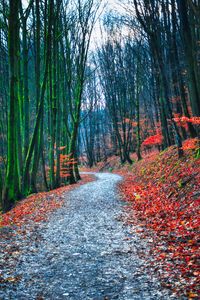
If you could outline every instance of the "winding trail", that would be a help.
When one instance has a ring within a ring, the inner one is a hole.
[[[145,244],[136,235],[128,238],[128,229],[119,220],[119,216],[122,211],[123,205],[116,192],[116,185],[122,178],[117,175],[104,173],[96,174],[97,181],[86,184],[74,190],[67,194],[64,206],[53,213],[48,222],[43,226],[38,234],[32,239],[31,244],[25,244],[15,272],[21,276],[21,280],[12,288],[0,292],[0,299],[26,300],[39,299],[95,300],[112,299],[127,300],[172,299],[168,291],[162,289],[156,279],[140,271],[145,262],[138,254],[138,250],[145,249]]]

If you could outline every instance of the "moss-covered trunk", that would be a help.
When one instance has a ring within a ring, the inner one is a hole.
[[[9,5],[10,10],[9,17],[8,33],[9,53],[9,69],[10,73],[9,88],[10,95],[9,104],[8,127],[8,131],[7,138],[8,142],[7,157],[7,168],[6,172],[5,185],[3,195],[2,203],[3,211],[9,210],[15,202],[15,201],[20,195],[20,186],[18,168],[18,156],[17,152],[18,148],[17,146],[18,130],[18,115],[17,117],[18,109],[18,47],[19,25],[19,15],[18,17],[19,9],[19,0],[14,1],[10,0]]]

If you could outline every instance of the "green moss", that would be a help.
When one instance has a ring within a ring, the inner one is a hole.
[[[177,183],[177,186],[180,188],[184,187],[183,186],[181,178]]]
[[[165,175],[163,175],[160,177],[160,180],[163,184],[165,181]]]
[[[195,159],[199,159],[200,157],[200,148],[199,148],[197,149],[196,150],[195,155]]]

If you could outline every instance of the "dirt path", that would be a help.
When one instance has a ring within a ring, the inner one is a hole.
[[[67,194],[64,206],[52,214],[49,221],[43,225],[38,233],[28,242],[24,242],[22,253],[17,263],[16,274],[21,278],[18,282],[0,291],[0,299],[26,300],[37,299],[97,300],[110,299],[126,300],[173,299],[167,291],[162,289],[156,279],[149,276],[141,271],[145,261],[138,256],[138,251],[146,247],[144,241],[140,240],[137,235],[127,238],[129,235],[128,228],[123,226],[123,223],[118,220],[123,207],[122,203],[119,199],[116,190],[116,184],[121,178],[117,175],[103,173],[97,174],[98,180],[82,186]]]

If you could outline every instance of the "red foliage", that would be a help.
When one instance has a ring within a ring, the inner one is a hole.
[[[70,154],[62,154],[61,152],[60,157],[60,177],[64,179],[69,177],[70,175],[70,171],[77,162],[77,160],[73,158],[70,158]],[[55,174],[57,170],[56,164],[56,160],[55,162],[54,170]],[[65,149],[66,147],[67,146],[63,146],[59,148],[61,151]]]
[[[124,122],[133,126],[133,127],[137,127],[137,122],[133,121],[132,120],[128,118],[124,118]]]
[[[186,127],[184,126],[188,123],[192,123],[194,125],[200,125],[200,117],[193,117],[189,118],[185,116],[179,116],[179,114],[175,115],[175,116],[173,120],[177,123],[178,126]]]
[[[200,255],[199,247],[200,237],[200,159],[195,159],[192,152],[186,150],[186,156],[180,160],[177,159],[175,147],[171,147],[170,150],[159,155],[155,158],[146,159],[134,165],[134,173],[130,173],[124,172],[125,181],[119,187],[126,200],[127,199],[132,204],[127,206],[128,217],[127,222],[135,225],[139,224],[143,226],[142,231],[144,237],[149,237],[153,238],[153,244],[151,252],[154,259],[153,263],[155,270],[159,264],[161,281],[176,292],[181,296],[193,297],[197,299],[200,294],[200,269],[198,264],[198,260]]]
[[[67,146],[62,146],[60,147],[59,148],[60,152],[61,151],[65,149],[66,149]]]
[[[47,192],[43,192],[32,195],[25,199],[17,203],[17,205],[10,211],[4,214],[0,214],[0,227],[14,225],[21,226],[25,223],[31,221],[36,222],[45,221],[48,217],[49,213],[63,205],[64,193],[68,192],[76,187],[86,183],[94,180],[93,176],[86,175],[82,175],[83,180],[78,183],[74,185],[70,185],[66,186]]]
[[[151,136],[147,138],[143,141],[142,146],[150,146],[157,145],[161,145],[163,141],[163,137],[162,135],[158,133],[158,134]]]
[[[193,150],[198,148],[199,146],[199,144],[198,146],[199,142],[197,138],[195,139],[188,139],[185,141],[183,143],[182,149],[185,150]]]

